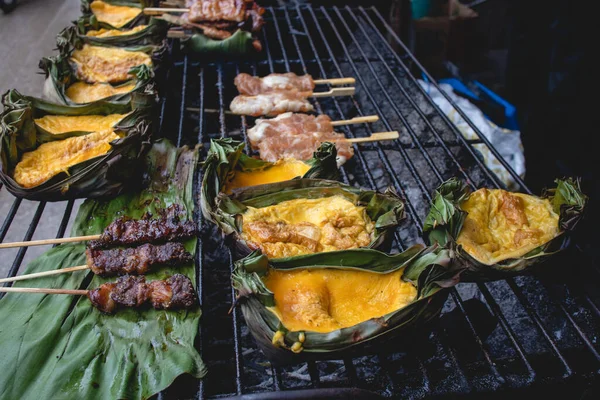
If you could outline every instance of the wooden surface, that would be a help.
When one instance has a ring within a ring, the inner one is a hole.
[[[38,62],[40,58],[54,54],[56,34],[80,15],[80,0],[19,0],[18,6],[12,13],[5,15],[0,11],[0,93],[5,93],[8,89],[15,88],[25,94],[40,95],[44,77],[39,74]],[[52,203],[45,206],[38,226],[34,234],[34,239],[54,238],[56,235],[67,203]],[[38,206],[38,202],[23,201],[7,234],[4,241],[18,241],[23,239]],[[0,249],[0,278],[5,277],[18,253],[19,249]],[[14,197],[3,188],[0,191],[0,227],[14,202]],[[50,248],[50,246],[41,246],[25,251],[22,269],[28,261]],[[77,210],[78,201],[74,209]]]

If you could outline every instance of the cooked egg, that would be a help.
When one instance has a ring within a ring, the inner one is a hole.
[[[99,22],[104,22],[116,28],[121,28],[139,15],[142,11],[142,9],[138,7],[133,7],[113,5],[100,0],[95,0],[90,5],[91,10]]]
[[[75,103],[82,104],[97,101],[114,95],[128,93],[132,91],[137,86],[135,82],[128,83],[117,86],[114,86],[108,83],[97,83],[91,84],[83,82],[76,82],[66,89],[66,96]]]
[[[292,179],[296,177],[303,176],[310,168],[310,166],[301,161],[293,159],[285,159],[277,162],[271,166],[260,170],[248,171],[235,171],[235,175],[226,186],[225,191],[228,195],[235,189],[245,187],[284,181]]]
[[[124,49],[112,47],[92,46],[86,44],[80,49],[74,51],[71,56],[70,61],[76,65],[75,72],[78,79],[89,83],[118,83],[134,78],[129,73],[130,69],[136,66],[143,65],[152,66],[152,59],[148,54],[138,51],[128,51]]]
[[[146,25],[140,25],[130,29],[123,30],[115,29],[110,29],[102,28],[98,30],[92,30],[88,31],[85,35],[91,37],[103,38],[112,37],[116,37],[120,36],[131,35],[141,31],[148,27]]]
[[[128,114],[112,114],[107,116],[97,115],[73,116],[47,115],[34,120],[36,125],[40,128],[49,133],[56,135],[69,132],[81,131],[86,132],[93,132],[112,128]]]

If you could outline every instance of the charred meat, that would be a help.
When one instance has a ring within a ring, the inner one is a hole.
[[[251,76],[245,73],[241,73],[235,77],[234,83],[240,94],[244,95],[253,96],[271,93],[277,91],[292,91],[304,93],[306,97],[314,90],[315,86],[313,79],[309,74],[300,76],[293,73],[288,73],[280,74],[274,73],[264,77]]]
[[[210,38],[221,40],[230,37],[236,30],[240,29],[251,32],[259,32],[264,22],[263,15],[265,10],[259,6],[252,0],[187,0],[186,5],[189,10],[186,19],[186,25],[200,29],[204,35]]]
[[[253,96],[240,95],[235,97],[230,105],[232,113],[240,115],[260,116],[262,115],[275,116],[287,112],[310,112],[314,110],[312,105],[302,93],[289,91],[285,92],[275,92]]]
[[[159,280],[147,282],[143,276],[125,276],[118,278],[116,282],[104,284],[97,288],[88,292],[88,297],[94,306],[102,312],[110,314],[115,312],[121,307],[140,307],[147,303],[151,304],[154,309],[177,309],[190,308],[197,304],[197,297],[191,281],[185,275],[177,274],[165,280]]]
[[[145,244],[134,248],[116,249],[100,249],[88,248],[86,251],[87,263],[93,273],[102,276],[110,276],[131,274],[134,275],[142,275],[147,273],[153,265],[166,265],[173,266],[188,263],[193,259],[191,254],[186,251],[183,244],[176,242],[169,242],[161,245]]]
[[[190,238],[196,235],[197,228],[193,221],[182,219],[182,209],[177,205],[172,205],[161,213],[160,218],[152,219],[148,215],[141,219],[137,220],[126,218],[120,218],[116,220],[107,227],[101,235],[100,239],[88,242],[89,249],[97,249],[112,246],[148,243],[166,242]]]

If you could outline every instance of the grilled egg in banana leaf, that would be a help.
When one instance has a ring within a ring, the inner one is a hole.
[[[393,232],[403,218],[404,206],[400,198],[390,189],[384,193],[360,189],[334,181],[314,179],[295,179],[276,183],[249,187],[237,190],[231,196],[221,193],[217,196],[215,210],[209,210],[209,219],[216,223],[224,233],[233,239],[236,255],[245,256],[253,250],[260,249],[271,258],[281,258],[292,259],[299,255],[362,247],[367,248],[382,248],[390,245]]]
[[[250,157],[243,153],[244,143],[228,138],[211,140],[210,149],[203,165],[205,171],[202,186],[202,197],[201,201],[203,213],[206,218],[210,218],[210,212],[215,209],[215,199],[220,192],[231,194],[233,190],[240,188],[284,181],[299,177],[337,180],[339,175],[336,163],[336,147],[330,143],[323,143],[314,154],[313,158],[305,162],[293,159],[280,160],[279,162],[272,163]]]
[[[148,109],[139,109],[132,112],[130,106],[94,103],[83,106],[65,106],[22,95],[15,90],[11,90],[2,97],[4,109],[0,116],[0,178],[10,192],[19,197],[35,200],[57,201],[81,197],[98,197],[116,195],[128,185],[139,181],[141,170],[140,160],[148,149],[151,132],[147,120]]]
[[[74,35],[85,43],[92,44],[121,47],[146,45],[151,44],[159,45],[166,38],[168,27],[168,23],[162,20],[151,18],[148,24],[138,25],[128,29],[114,29],[102,27],[93,16],[84,16],[75,21],[74,25],[65,28],[57,37],[57,43],[59,50],[64,42],[71,42]]]
[[[474,192],[460,180],[452,179],[442,184],[436,191],[430,212],[425,221],[424,234],[429,242],[443,245],[455,251],[456,262],[468,268],[461,280],[489,280],[500,279],[519,274],[534,264],[565,248],[569,241],[569,234],[581,219],[587,198],[580,189],[578,180],[568,178],[556,180],[557,187],[546,191],[539,197],[497,189],[480,189]]]
[[[147,1],[140,2],[120,0],[81,0],[81,10],[84,16],[89,16],[94,18],[101,27],[111,29],[128,29],[144,23],[147,17],[143,14],[143,8],[147,6],[151,6],[153,2]]]
[[[377,340],[389,339],[405,331],[422,325],[438,315],[447,297],[447,288],[457,283],[460,270],[454,269],[449,257],[450,251],[436,246],[425,248],[421,245],[415,245],[402,253],[392,255],[369,249],[358,249],[308,255],[282,260],[269,259],[258,251],[235,263],[232,281],[237,294],[236,304],[240,306],[246,322],[258,345],[271,361],[280,364],[340,355],[356,346],[364,346]]]

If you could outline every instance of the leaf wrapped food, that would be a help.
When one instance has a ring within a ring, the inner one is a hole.
[[[293,259],[271,260],[257,251],[237,262],[231,280],[237,294],[236,303],[240,306],[247,324],[257,343],[271,361],[281,364],[324,356],[329,358],[357,346],[363,346],[372,341],[388,339],[406,330],[422,325],[439,314],[447,295],[445,288],[455,285],[460,271],[452,267],[449,250],[432,247],[424,249],[422,245],[415,245],[402,253],[392,255],[369,249],[358,249],[300,256]]]
[[[88,44],[109,46],[122,47],[140,46],[150,44],[159,45],[166,38],[168,27],[168,22],[154,18],[150,19],[149,24],[138,25],[129,29],[114,29],[102,27],[93,16],[83,16],[73,23],[75,24],[62,30],[57,37],[58,48],[62,47],[64,43],[71,42],[74,35],[83,42]]]
[[[130,105],[101,104],[97,103],[81,106],[62,106],[23,95],[12,89],[1,98],[5,109],[0,116],[0,178],[10,192],[16,196],[34,200],[56,201],[81,197],[96,197],[116,195],[124,189],[125,185],[138,180],[142,170],[141,159],[148,149],[151,132],[146,118],[148,109],[139,109],[132,112]]]
[[[384,193],[356,188],[335,181],[312,179],[296,179],[287,181],[244,188],[235,191],[231,197],[222,193],[217,196],[215,210],[209,210],[209,219],[216,223],[226,235],[230,235],[237,255],[244,256],[259,248],[271,258],[281,258],[292,259],[298,255],[361,247],[372,248],[387,248],[391,243],[392,234],[404,216],[404,204],[391,188]]]
[[[93,17],[95,23],[99,24],[101,28],[116,29],[128,29],[144,23],[147,17],[143,14],[143,8],[152,5],[152,1],[139,1],[113,0],[81,0],[81,10],[85,17]]]
[[[201,308],[195,307],[178,311],[166,311],[149,308],[131,308],[120,310],[116,315],[107,315],[94,308],[91,302],[84,297],[22,293],[9,293],[0,300],[0,315],[3,321],[0,331],[0,350],[3,362],[14,366],[0,376],[1,398],[13,399],[147,399],[171,385],[177,376],[188,374],[201,379],[208,371],[193,343],[199,330]],[[139,219],[150,214],[152,219],[160,217],[160,212],[176,203],[184,219],[192,219],[194,215],[194,168],[198,160],[198,150],[176,147],[163,139],[154,144],[145,159],[147,184],[141,192],[128,192],[110,200],[87,200],[79,207],[70,236],[99,234],[111,223],[120,217]],[[28,264],[23,273],[42,272],[86,263],[86,243],[71,243],[52,248]],[[87,270],[15,283],[15,286],[73,289],[95,289],[115,278],[102,278]],[[191,261],[175,266],[162,266],[146,274],[148,281],[163,280],[180,273],[186,275],[195,285],[196,275],[195,264]],[[196,253],[197,241],[195,237],[181,243],[190,254]]]
[[[569,242],[569,234],[575,227],[582,216],[587,199],[580,189],[578,180],[568,178],[556,180],[557,187],[546,191],[539,197],[518,193],[513,193],[498,189],[480,189],[474,192],[460,180],[452,179],[442,184],[436,191],[431,208],[424,225],[424,234],[430,243],[438,243],[455,251],[456,261],[469,269],[463,274],[463,280],[491,280],[504,278],[522,273],[536,263],[565,248]]]
[[[188,38],[181,40],[181,46],[184,50],[192,53],[201,54],[226,55],[237,56],[251,54],[257,52],[257,39],[249,32],[238,29],[230,37],[220,40],[210,38],[200,33],[195,33]]]
[[[311,160],[305,162],[291,159],[273,163],[250,157],[244,153],[244,143],[228,138],[211,140],[209,152],[203,164],[205,171],[202,183],[202,194],[201,203],[204,216],[210,219],[210,212],[215,209],[215,201],[220,191],[229,194],[234,190],[239,188],[283,181],[299,177],[337,180],[340,175],[336,165],[336,147],[330,143],[323,143]]]

